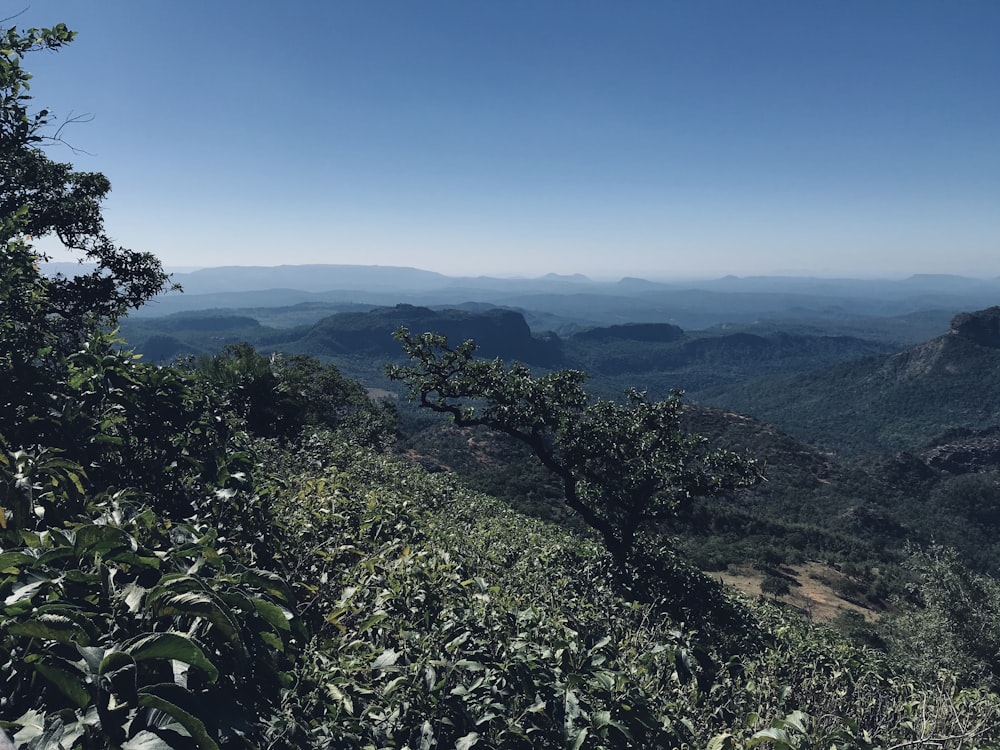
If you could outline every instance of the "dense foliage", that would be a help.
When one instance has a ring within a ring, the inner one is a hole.
[[[405,383],[421,406],[450,415],[458,426],[485,426],[525,443],[545,467],[560,479],[566,504],[598,532],[613,555],[622,562],[631,556],[644,530],[655,530],[693,500],[753,484],[758,477],[753,464],[728,451],[705,449],[705,438],[682,431],[680,394],[652,403],[637,391],[627,391],[625,404],[591,397],[583,388],[584,372],[563,369],[536,378],[519,362],[508,367],[500,360],[474,359],[475,343],[469,339],[452,350],[445,336],[431,332],[414,336],[404,327],[396,335],[410,359],[410,365],[389,367],[390,376]]]

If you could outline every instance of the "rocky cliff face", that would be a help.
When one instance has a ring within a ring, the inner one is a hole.
[[[936,444],[924,451],[923,459],[931,468],[950,474],[962,474],[993,470],[1000,466],[1000,426],[984,430],[953,430],[941,438]]]
[[[979,311],[959,314],[951,322],[950,334],[966,338],[982,346],[1000,349],[1000,306],[995,306]]]

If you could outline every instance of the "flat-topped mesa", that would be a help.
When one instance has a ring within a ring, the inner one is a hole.
[[[962,313],[954,317],[951,323],[950,334],[960,336],[970,340],[982,346],[1000,349],[1000,306],[996,306],[974,312]]]
[[[663,343],[685,339],[685,333],[680,327],[665,323],[630,323],[590,329],[573,334],[575,338],[583,340],[602,340],[615,339]]]

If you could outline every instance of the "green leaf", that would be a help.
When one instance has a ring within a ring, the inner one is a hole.
[[[8,632],[14,635],[51,640],[64,644],[75,643],[86,645],[89,640],[81,627],[68,616],[57,614],[44,614],[20,623],[13,624],[8,627]]]
[[[0,573],[18,573],[17,566],[30,566],[36,562],[36,558],[30,555],[20,552],[6,552],[0,554]]]
[[[170,659],[186,663],[203,671],[211,682],[215,682],[219,675],[218,669],[205,655],[201,648],[192,639],[177,633],[156,633],[134,639],[122,648],[122,652],[134,658],[137,662],[155,659]]]
[[[41,660],[33,664],[36,671],[57,688],[80,708],[85,708],[90,702],[90,695],[83,683],[83,675],[78,672],[71,672],[53,664]]]
[[[455,746],[455,750],[467,750],[478,743],[480,735],[476,732],[470,732],[457,740]]]
[[[259,570],[244,572],[240,577],[242,582],[252,585],[267,592],[274,599],[289,605],[296,600],[294,594],[285,581],[277,574],[269,571]]]
[[[203,722],[195,716],[177,705],[174,701],[177,695],[183,695],[192,699],[195,697],[183,688],[171,683],[149,686],[140,690],[138,700],[140,706],[159,710],[169,715],[182,725],[191,735],[202,750],[219,750],[217,743],[209,735]]]
[[[771,742],[780,747],[791,747],[791,742],[790,737],[786,731],[782,729],[772,727],[756,732],[745,745],[749,748],[757,745],[763,742]]]
[[[593,645],[589,651],[589,654],[593,655],[611,642],[611,638],[608,636],[604,636],[597,642]]]
[[[616,681],[613,673],[606,671],[598,671],[593,674],[591,681],[591,684],[605,691],[610,691],[614,689]]]
[[[384,651],[375,661],[372,666],[372,670],[383,670],[395,665],[401,655],[391,648]]]
[[[223,609],[215,599],[206,593],[193,591],[177,593],[161,593],[152,600],[151,608],[157,617],[181,616],[199,617],[209,621],[222,632],[226,639],[238,640],[238,628],[230,612]]]
[[[730,733],[722,733],[712,737],[707,746],[706,750],[731,750],[734,746],[734,736]]]
[[[784,720],[783,724],[795,729],[801,733],[807,734],[809,730],[810,717],[802,711],[796,710],[787,715]]]
[[[385,620],[388,616],[386,612],[380,611],[367,618],[359,625],[358,634],[364,633],[375,625]]]
[[[77,645],[77,650],[87,665],[89,670],[95,673],[99,672],[100,665],[107,651],[103,647],[95,646],[81,646]]]
[[[74,553],[80,556],[98,554],[103,555],[113,550],[127,549],[133,553],[138,547],[136,540],[129,534],[113,526],[91,524],[77,528],[74,544]]]
[[[291,614],[274,604],[266,600],[254,598],[252,601],[254,607],[258,614],[275,629],[285,631],[290,631],[291,627],[289,620],[291,619]]]

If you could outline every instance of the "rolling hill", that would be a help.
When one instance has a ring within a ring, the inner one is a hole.
[[[761,378],[701,395],[701,400],[755,416],[780,427],[799,439],[828,449],[856,453],[916,450],[949,428],[983,429],[1000,423],[1000,334],[997,329],[1000,308],[995,307],[956,316],[948,333],[898,353],[841,363],[812,373]]]

